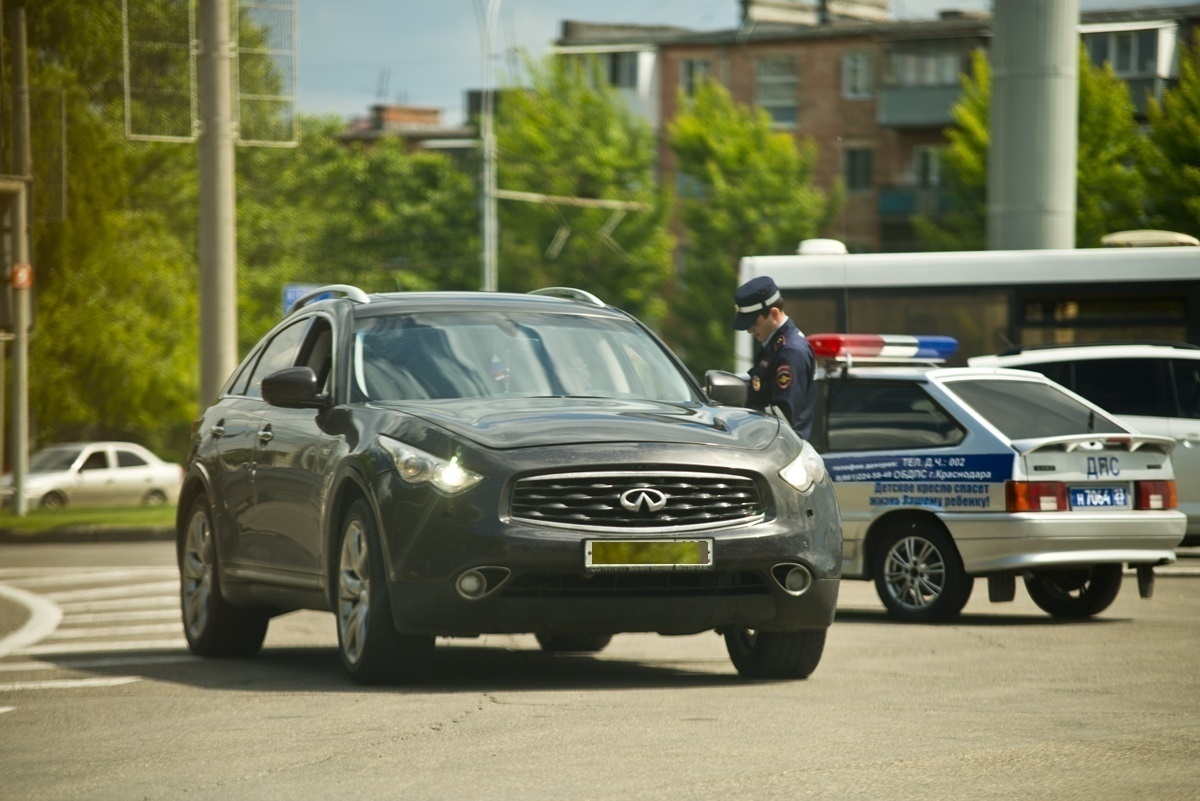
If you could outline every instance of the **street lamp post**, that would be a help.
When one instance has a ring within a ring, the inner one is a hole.
[[[483,153],[482,222],[483,258],[482,271],[482,290],[492,292],[497,290],[497,259],[498,227],[496,185],[496,148],[494,124],[495,98],[492,61],[492,43],[501,0],[488,0],[483,37],[483,90],[481,114],[481,132]]]

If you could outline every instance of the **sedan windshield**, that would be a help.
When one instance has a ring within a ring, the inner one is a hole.
[[[1031,439],[1066,435],[1123,433],[1127,430],[1079,402],[1054,385],[1039,382],[1012,380],[980,379],[947,382],[946,387],[1011,440]]]
[[[429,313],[361,319],[354,342],[353,379],[355,400],[407,400],[506,397],[593,397],[685,402],[695,400],[690,384],[657,341],[636,325],[624,320],[583,315],[524,313]]]
[[[77,447],[60,447],[44,449],[35,453],[30,457],[29,466],[30,472],[51,472],[68,470],[80,454],[81,449]]]

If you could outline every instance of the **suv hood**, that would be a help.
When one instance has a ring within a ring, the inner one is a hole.
[[[400,410],[489,448],[500,449],[570,444],[636,442],[725,447],[760,450],[769,446],[778,434],[781,425],[777,419],[744,409],[648,401],[599,398],[527,398],[498,400],[491,398],[442,401],[435,404],[381,403],[377,407]]]

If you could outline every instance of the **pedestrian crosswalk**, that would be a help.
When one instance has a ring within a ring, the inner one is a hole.
[[[122,685],[141,680],[139,676],[120,673],[126,665],[134,674],[138,665],[194,661],[184,640],[179,605],[179,580],[177,568],[171,567],[77,568],[0,568],[0,590],[29,610],[19,630],[0,639],[0,693]]]

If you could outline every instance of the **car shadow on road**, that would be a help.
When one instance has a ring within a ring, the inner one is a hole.
[[[738,676],[730,663],[707,659],[694,661],[694,667],[679,663],[654,663],[616,658],[602,654],[554,655],[532,649],[461,645],[435,648],[432,667],[423,680],[370,687],[354,684],[344,671],[335,647],[268,647],[252,658],[204,659],[185,652],[148,651],[98,655],[42,656],[42,660],[69,670],[85,670],[92,675],[137,676],[144,679],[215,690],[280,693],[345,692],[353,693],[376,692],[447,693],[466,691],[628,690],[674,688],[719,687],[753,683]]]
[[[1030,613],[1026,614],[995,614],[963,613],[953,620],[938,622],[909,622],[891,618],[884,610],[850,609],[838,609],[835,620],[835,625],[839,623],[873,623],[894,626],[925,626],[944,627],[948,626],[995,627],[1097,626],[1130,622],[1132,618],[1120,617],[1064,618],[1058,618],[1045,614]]]

